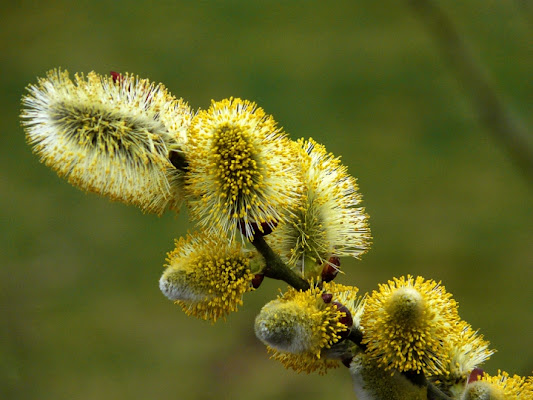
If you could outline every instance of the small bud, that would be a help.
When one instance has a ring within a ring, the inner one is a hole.
[[[264,274],[255,274],[252,280],[252,287],[255,289],[257,289],[261,284],[264,279]]]
[[[340,259],[337,257],[330,257],[328,261],[329,262],[324,263],[322,272],[321,276],[323,282],[329,282],[333,280],[337,275],[339,270],[340,264]]]
[[[331,304],[335,305],[338,310],[345,313],[345,316],[340,318],[339,321],[342,324],[346,326],[346,329],[339,332],[338,333],[339,336],[343,339],[344,339],[349,335],[351,327],[353,326],[353,319],[351,314],[348,308],[340,303],[335,301]]]
[[[120,73],[114,71],[110,71],[110,74],[114,83],[120,83],[123,79],[123,75]]]
[[[331,302],[333,297],[334,296],[330,293],[323,293],[321,296],[324,302],[325,303],[327,304]]]
[[[483,376],[484,372],[481,368],[474,368],[470,374],[468,379],[468,383],[476,382],[477,381]]]

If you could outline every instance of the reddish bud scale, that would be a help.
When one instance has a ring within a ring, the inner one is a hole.
[[[335,256],[331,257],[328,259],[329,263],[335,265],[336,267],[340,267],[341,263],[340,262],[340,258]]]
[[[333,295],[330,293],[323,293],[321,296],[324,302],[325,303],[327,304],[331,302],[332,300]]]
[[[251,283],[253,288],[256,289],[260,286],[264,278],[264,274],[255,274],[253,278]]]
[[[122,84],[125,78],[124,75],[118,72],[112,71],[110,71],[110,74],[112,79],[115,84]],[[152,92],[153,91],[149,90],[146,95],[145,99],[148,103],[151,99],[152,95]]]
[[[337,276],[338,272],[338,267],[340,267],[340,259],[337,257],[330,257],[328,261],[329,262],[324,263],[322,272],[321,277],[323,282],[329,282],[331,281]]]
[[[474,368],[470,374],[468,379],[468,383],[476,382],[478,380],[483,376],[484,372],[482,369],[478,368]]]
[[[114,83],[121,82],[123,78],[123,75],[120,73],[114,71],[110,71],[110,74]]]
[[[346,330],[339,332],[339,336],[343,339],[344,339],[349,335],[351,327],[352,327],[353,323],[353,319],[350,312],[348,308],[340,303],[335,301],[331,303],[336,306],[338,310],[345,313],[345,316],[340,318],[339,321],[342,324],[346,326]]]

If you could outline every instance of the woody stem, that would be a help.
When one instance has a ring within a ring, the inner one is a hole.
[[[262,272],[267,277],[274,279],[281,280],[285,282],[296,289],[304,291],[310,288],[310,286],[308,282],[299,276],[282,261],[280,257],[276,254],[266,242],[264,238],[261,234],[256,234],[251,241],[252,244],[263,257],[266,262],[266,266]]]

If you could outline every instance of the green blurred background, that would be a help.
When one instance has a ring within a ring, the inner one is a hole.
[[[333,1],[183,1],[161,2],[127,1],[31,2],[2,2],[0,35],[2,130],[0,153],[0,210],[2,267],[0,271],[0,398],[5,399],[354,399],[347,369],[337,369],[325,376],[297,374],[270,360],[253,333],[253,319],[262,305],[277,294],[278,282],[268,282],[257,292],[247,295],[241,311],[214,325],[188,318],[159,292],[158,283],[166,253],[173,248],[173,240],[188,230],[187,214],[155,216],[74,189],[39,162],[25,142],[18,115],[25,86],[56,66],[75,72],[132,72],[162,83],[196,109],[209,106],[210,100],[236,95],[255,101],[275,117],[293,138],[312,137],[341,158],[359,182],[375,239],[372,250],[359,262],[346,259],[341,282],[356,285],[366,293],[394,276],[413,274],[442,281],[459,303],[461,316],[482,332],[498,351],[484,367],[493,374],[498,368],[525,376],[533,371],[533,228],[533,186],[479,121],[467,96],[445,64],[431,37],[403,1]],[[514,112],[532,127],[533,18],[521,1],[441,1],[476,57],[490,73],[496,86]]]

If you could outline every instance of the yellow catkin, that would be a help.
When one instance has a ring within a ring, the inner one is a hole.
[[[443,368],[444,372],[437,375],[428,374],[431,381],[446,394],[452,397],[457,397],[462,393],[472,371],[486,361],[495,352],[489,349],[489,343],[483,339],[482,335],[472,329],[470,325],[464,321],[460,321],[456,329],[458,333],[449,338],[449,361],[443,364]]]
[[[450,361],[449,344],[457,341],[459,317],[457,311],[457,304],[439,283],[419,277],[415,279],[409,276],[394,279],[385,285],[379,285],[379,290],[374,292],[367,298],[364,312],[361,319],[361,325],[364,330],[363,344],[367,346],[366,353],[376,361],[381,368],[393,371],[424,371],[435,374],[445,373],[445,367]]]
[[[241,248],[238,244],[229,245],[227,240],[217,240],[203,233],[196,233],[180,239],[176,242],[176,248],[168,254],[166,268],[160,281],[160,287],[163,293],[181,307],[185,313],[202,319],[215,321],[236,310],[243,302],[243,294],[253,289],[251,283],[253,276],[250,270],[250,262],[254,254]]]
[[[494,399],[498,400],[502,399],[509,400],[525,400],[523,399],[531,400],[532,396],[531,389],[527,386],[525,378],[517,375],[510,376],[507,372],[499,370],[497,376],[491,376],[484,373],[479,382],[482,384],[485,383],[489,385],[491,393]]]
[[[274,119],[253,103],[245,100],[231,98],[217,102],[213,101],[210,108],[199,112],[192,122],[187,152],[192,155],[188,168],[187,188],[190,195],[189,204],[192,216],[201,227],[217,234],[223,233],[233,239],[238,228],[248,237],[253,236],[253,226],[263,223],[274,225],[285,218],[286,209],[300,196],[301,188],[300,174],[296,166],[294,151],[283,131],[277,127]]]
[[[311,139],[305,141],[301,139],[293,146],[298,150],[300,164],[303,172],[304,190],[302,196],[291,211],[290,218],[279,226],[267,239],[273,248],[281,255],[285,262],[306,279],[317,279],[321,272],[324,264],[332,257],[350,256],[358,258],[370,248],[371,238],[368,217],[360,205],[361,199],[355,178],[348,174],[347,168],[321,145]]]
[[[357,314],[355,306],[360,304],[357,294],[358,288],[331,283],[327,283],[321,288],[314,286],[306,291],[300,291],[290,288],[275,300],[265,305],[257,317],[255,324],[256,336],[265,343],[272,358],[278,360],[287,368],[308,373],[316,371],[321,374],[325,373],[328,369],[338,366],[338,361],[327,358],[327,351],[339,341],[341,332],[346,331],[347,327],[339,322],[346,314],[330,302],[325,304],[322,295],[327,293],[332,295],[332,301],[342,301],[352,314]]]
[[[379,367],[375,361],[369,358],[364,354],[360,353],[355,355],[350,366],[350,372],[354,385],[354,390],[357,398],[366,399],[399,400],[427,400],[427,387],[415,385],[399,373],[391,376],[391,374]]]
[[[144,211],[160,214],[167,208],[179,209],[182,200],[183,172],[173,166],[169,159],[171,152],[182,153],[192,114],[187,104],[171,95],[164,86],[130,75],[125,75],[118,79],[90,72],[87,76],[77,74],[72,81],[67,71],[53,70],[36,84],[28,87],[29,94],[23,98],[22,118],[28,141],[44,163],[73,185],[83,190],[96,193],[114,200],[138,206]]]

